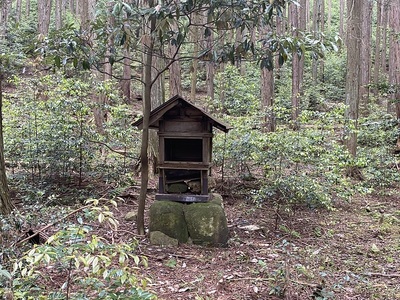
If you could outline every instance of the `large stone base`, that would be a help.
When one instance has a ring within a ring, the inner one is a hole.
[[[189,238],[196,244],[211,246],[219,246],[224,247],[227,243],[229,235],[226,218],[220,195],[212,195],[210,202],[202,203],[195,203],[189,204],[170,201],[155,201],[150,208],[150,234],[155,231],[159,231],[172,238],[176,239],[181,243],[186,243]],[[212,199],[218,199],[218,201],[213,201]]]

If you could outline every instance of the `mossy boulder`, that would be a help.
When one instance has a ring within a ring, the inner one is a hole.
[[[223,198],[220,194],[216,193],[212,193],[210,194],[210,198],[209,202],[214,203],[221,206],[222,207],[224,207],[223,202]]]
[[[160,231],[152,231],[154,232],[150,232],[150,243],[154,245],[169,246],[178,246],[178,244],[179,244],[177,239],[172,238],[169,236]]]
[[[209,203],[195,203],[187,205],[183,208],[189,234],[194,244],[198,244],[216,246],[226,246],[229,236],[226,217],[224,210],[219,204],[207,202]]]
[[[183,211],[184,204],[176,202],[168,201],[155,201],[151,206],[149,212],[149,216],[150,220],[149,227],[150,232],[159,231],[167,235],[172,238],[177,239],[181,243],[186,243],[188,239],[188,231]]]
[[[184,182],[178,182],[176,183],[172,183],[167,185],[167,190],[169,193],[173,193],[178,194],[184,193],[188,191],[188,185]]]

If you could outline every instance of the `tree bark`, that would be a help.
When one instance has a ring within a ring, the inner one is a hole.
[[[377,17],[376,32],[375,34],[376,38],[375,47],[373,77],[374,87],[373,92],[376,98],[379,94],[378,84],[379,86],[379,79],[381,68],[380,70],[381,52],[381,44],[382,22],[382,0],[377,0],[376,9],[377,7]]]
[[[261,69],[261,110],[264,114],[263,127],[264,132],[274,132],[276,127],[275,117],[273,103],[274,105],[274,69],[270,70],[265,67]],[[271,26],[263,25],[265,26],[260,25],[262,26],[260,31],[261,35],[260,40],[263,40],[264,37],[267,36],[268,32],[272,30]],[[265,50],[263,51],[268,53],[269,49],[269,44],[264,44]]]
[[[343,41],[346,43],[346,39],[345,35],[344,26],[345,8],[345,4],[346,0],[339,0],[340,6],[339,11],[340,9],[339,24],[339,34]],[[347,0],[349,1],[351,0]]]
[[[391,0],[383,0],[382,5],[383,3],[382,16],[382,36],[381,34],[382,45],[381,50],[382,48],[381,57],[381,62],[380,60],[381,66],[380,68],[383,76],[388,76],[387,59],[387,39],[388,33],[387,35],[388,19],[388,11],[390,7],[389,6]]]
[[[215,68],[215,64],[213,60],[212,55],[209,55],[210,59],[205,62],[206,68],[206,76],[207,96],[208,96],[210,100],[214,101],[215,97],[214,82]],[[209,51],[213,48],[214,38],[214,33],[215,32],[211,31],[209,36],[205,38],[204,42],[204,48],[211,53],[211,51]],[[206,25],[207,16],[206,13],[203,13],[203,21]]]
[[[363,63],[360,66],[360,112],[363,116],[368,114],[369,95],[370,93],[370,87],[371,69],[371,39],[372,7],[372,0],[365,0],[362,4],[362,8],[361,41],[360,58]],[[380,47],[377,45],[378,49]]]
[[[63,7],[62,0],[55,0],[55,26],[56,30],[57,30],[61,29],[63,25],[62,23],[63,11]]]
[[[141,182],[140,193],[138,201],[137,230],[139,235],[145,235],[144,224],[144,215],[149,175],[149,161],[148,156],[149,134],[149,120],[151,109],[151,93],[153,81],[152,76],[154,41],[152,35],[156,26],[156,18],[151,18],[149,26],[145,32],[144,47],[145,51],[144,64],[144,86],[143,109],[143,122],[141,148],[140,152],[141,162]],[[153,7],[154,1],[150,0],[149,3],[149,7]]]
[[[124,50],[123,72],[122,79],[120,85],[122,93],[124,100],[127,104],[131,102],[131,83],[132,69],[130,63],[131,65],[131,55],[128,47],[127,46]]]
[[[300,83],[301,71],[301,60],[303,59],[303,55],[299,56],[297,52],[297,48],[292,50],[292,86],[291,101],[292,109],[291,114],[292,128],[295,130],[299,129],[298,119],[300,112],[300,95],[301,91],[300,87],[301,81]],[[300,13],[299,11],[299,7],[293,4],[289,7],[289,21],[291,26],[292,34],[293,39],[297,39],[299,37],[298,33],[299,27],[299,17]]]
[[[11,0],[4,0],[0,2],[1,7],[0,16],[0,40],[5,38],[7,35],[7,29],[8,21],[11,10]]]
[[[357,151],[357,138],[358,116],[360,96],[359,94],[360,80],[360,59],[361,37],[361,14],[362,2],[365,0],[348,0],[347,5],[348,17],[347,24],[347,65],[346,88],[346,99],[345,99],[347,107],[345,114],[346,123],[346,146],[350,154],[354,157],[356,157]],[[351,167],[348,171],[348,175],[354,175],[355,169]]]
[[[49,31],[50,22],[51,10],[52,0],[38,0],[38,33],[44,36],[47,36]]]
[[[9,193],[9,190],[7,180],[5,162],[4,153],[3,132],[2,119],[3,121],[2,108],[2,88],[3,74],[0,73],[0,214],[6,215],[12,212],[12,205]]]
[[[400,22],[399,18],[400,10],[400,3],[397,1],[392,1],[390,6],[389,13],[390,35],[389,65],[389,82],[391,86],[393,91],[391,94],[390,100],[388,102],[388,111],[391,112],[393,111],[392,106],[396,113],[397,120],[399,121],[399,129],[400,127],[400,41],[399,37],[400,27]],[[400,136],[398,136],[398,146],[400,146]]]
[[[16,3],[15,13],[16,15],[16,21],[19,22],[20,22],[21,18],[22,10],[22,0],[17,0]]]
[[[196,98],[197,82],[198,65],[198,61],[197,57],[199,52],[199,45],[198,41],[200,40],[200,33],[197,27],[194,27],[192,31],[191,32],[191,40],[193,44],[194,49],[193,50],[195,58],[192,60],[191,73],[191,94],[190,98],[193,102]],[[198,22],[197,21],[198,18],[196,14],[193,18],[194,22]]]
[[[31,5],[30,0],[26,0],[25,5],[25,12],[26,16],[30,16],[31,9]]]
[[[181,78],[181,63],[179,60],[178,46],[176,44],[174,45],[170,42],[168,49],[169,55],[169,59],[173,61],[174,61],[169,67],[169,93],[170,97],[172,97],[176,95],[181,95],[182,91]],[[171,30],[176,31],[177,29],[177,25],[175,24],[171,24]]]
[[[332,0],[328,0],[327,15],[328,16],[327,21],[327,31],[329,32],[331,31],[332,17]]]

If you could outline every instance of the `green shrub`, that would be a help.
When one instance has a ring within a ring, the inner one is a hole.
[[[152,299],[156,297],[146,290],[148,281],[146,278],[138,278],[138,269],[147,267],[147,258],[134,253],[138,244],[136,240],[113,243],[93,232],[93,226],[90,225],[94,218],[100,223],[105,223],[111,226],[108,230],[115,230],[119,224],[106,204],[117,206],[115,201],[109,200],[103,206],[97,198],[86,201],[84,215],[77,217],[78,223],[65,225],[47,240],[45,244],[35,246],[20,256],[11,259],[9,264],[13,267],[6,268],[0,266],[0,296],[4,298],[11,294],[16,299]]]

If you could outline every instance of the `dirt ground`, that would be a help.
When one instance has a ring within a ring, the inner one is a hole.
[[[343,299],[400,299],[400,190],[396,189],[385,194],[354,198],[351,202],[336,203],[334,211],[303,209],[297,210],[294,214],[278,215],[267,205],[258,207],[239,198],[225,197],[224,202],[230,233],[229,245],[225,248],[210,248],[194,245],[181,245],[177,247],[161,247],[150,245],[147,238],[140,238],[139,252],[148,257],[149,268],[141,270],[141,276],[151,279],[150,289],[161,299]],[[128,211],[136,209],[137,203],[134,196],[127,196],[125,202],[119,206],[120,221],[126,239],[126,232],[136,232],[134,222],[123,222],[123,215]],[[147,205],[151,205],[153,197],[150,193]]]
[[[118,209],[113,212],[120,223],[118,230],[113,233],[112,242],[126,242],[135,238],[139,240],[139,246],[136,253],[148,257],[148,267],[138,269],[138,277],[150,279],[149,289],[162,300],[185,299],[237,300],[244,299],[400,299],[400,188],[396,188],[374,195],[354,197],[350,202],[336,202],[333,210],[301,208],[292,213],[276,213],[270,203],[266,202],[260,207],[236,194],[224,195],[224,204],[230,235],[228,246],[224,248],[214,248],[187,244],[176,247],[162,247],[151,245],[147,236],[136,236],[135,221],[125,221],[124,217],[128,211],[136,211],[139,187],[126,190],[119,198]],[[109,228],[95,226],[98,236],[109,236]],[[146,213],[154,198],[152,190],[148,194]],[[65,276],[58,281],[53,277],[53,283],[61,287]]]

